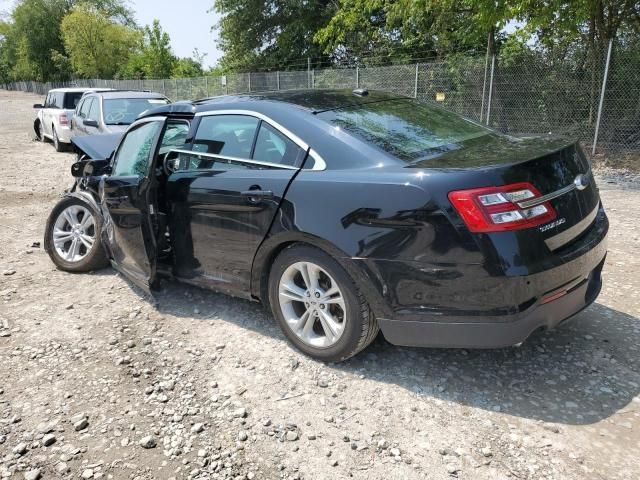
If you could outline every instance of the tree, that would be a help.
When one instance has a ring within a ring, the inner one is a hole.
[[[125,64],[139,42],[139,33],[135,30],[122,24],[116,23],[104,13],[83,3],[76,8],[62,20],[61,29],[65,47],[74,70],[80,76],[91,78],[112,78],[117,71]]]
[[[130,25],[133,21],[133,15],[122,0],[19,0],[2,28],[3,39],[0,48],[0,62],[12,80],[37,80],[44,81],[68,79],[72,72],[69,68],[68,56],[63,41],[60,28],[62,20],[72,9],[81,4],[92,6],[103,13],[115,22]]]
[[[177,59],[172,72],[172,78],[180,78],[199,77],[204,75],[203,64],[206,54],[201,54],[197,48],[193,50],[193,55],[190,59],[189,57]]]
[[[146,78],[153,79],[170,77],[175,66],[177,60],[171,49],[169,35],[162,28],[158,20],[155,19],[152,26],[144,26],[142,41],[138,48],[136,53],[130,57],[129,61],[120,72],[121,76],[129,78]]]
[[[224,71],[246,71],[260,69],[300,69],[306,66],[307,58],[311,58],[314,64],[319,65],[328,59],[320,46],[313,41],[314,34],[329,21],[335,10],[335,0],[215,0],[214,9],[222,15],[219,25],[219,44],[224,53],[220,63]]]

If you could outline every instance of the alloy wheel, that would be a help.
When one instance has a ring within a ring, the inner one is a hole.
[[[343,333],[348,319],[346,313],[345,299],[339,286],[327,271],[314,263],[305,261],[292,264],[283,273],[280,279],[278,292],[280,308],[287,325],[295,335],[307,345],[317,348],[328,348],[332,346],[339,340]]]
[[[79,205],[71,205],[62,211],[55,222],[52,234],[53,245],[58,255],[64,260],[71,263],[79,262],[87,256],[93,247],[96,240],[96,230],[95,219],[88,209]]]

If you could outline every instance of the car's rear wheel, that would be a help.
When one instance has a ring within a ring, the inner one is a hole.
[[[321,250],[305,245],[292,245],[279,254],[271,268],[269,283],[269,299],[272,311],[288,340],[297,348],[306,354],[319,360],[331,362],[338,362],[349,358],[368,346],[378,333],[378,325],[370,310],[368,305],[350,276],[333,258]]]
[[[53,143],[54,147],[57,152],[61,152],[65,149],[64,148],[63,144],[59,141],[59,139],[58,135],[54,126],[52,126],[52,131]]]
[[[92,205],[76,197],[64,197],[53,209],[47,222],[45,234],[45,247],[51,259],[57,267],[64,271],[75,272],[84,272],[101,268],[108,266],[108,260],[101,241],[102,220]]]

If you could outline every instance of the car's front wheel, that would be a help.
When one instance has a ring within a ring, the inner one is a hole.
[[[41,142],[46,142],[46,138],[44,134],[44,127],[42,122],[38,120],[37,119],[36,126],[37,140]]]
[[[342,361],[354,355],[368,346],[378,334],[378,325],[370,310],[368,305],[351,277],[338,262],[321,250],[305,245],[294,245],[285,249],[277,256],[271,269],[269,283],[269,299],[272,311],[287,338],[293,345],[304,353],[319,360],[330,362]]]
[[[53,209],[48,219],[45,232],[45,248],[53,262],[59,269],[70,272],[86,272],[108,266],[108,260],[101,241],[102,219],[98,213],[92,205],[76,197],[64,197]]]

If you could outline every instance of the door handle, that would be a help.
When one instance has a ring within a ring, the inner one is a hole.
[[[250,190],[241,192],[242,196],[246,196],[250,203],[258,203],[266,199],[270,199],[274,197],[273,191],[257,189],[253,189],[255,190]]]

